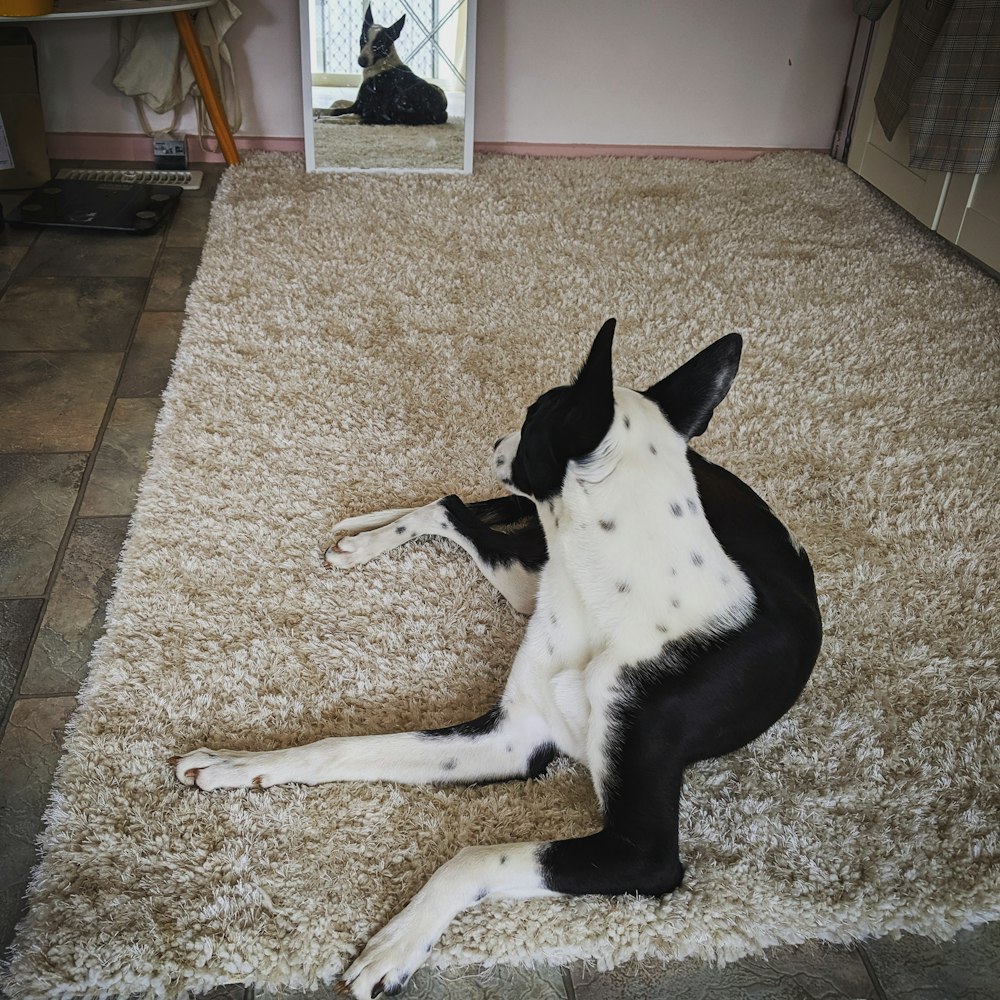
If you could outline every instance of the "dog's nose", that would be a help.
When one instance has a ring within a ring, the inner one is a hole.
[[[364,68],[367,68],[368,64],[367,59],[364,55],[358,56],[358,65]]]

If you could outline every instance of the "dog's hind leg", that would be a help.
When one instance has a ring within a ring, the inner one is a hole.
[[[403,516],[418,509],[414,507],[397,508],[374,512],[344,519],[333,526],[334,535],[354,535],[393,523]]]
[[[349,519],[338,524],[336,530],[356,533],[340,538],[325,554],[326,565],[346,569],[362,564],[421,535],[435,535],[449,539],[465,549],[486,577],[517,610],[529,614],[534,608],[538,572],[547,557],[544,536],[532,504],[514,496],[468,505],[452,494],[418,509],[397,509]],[[510,525],[520,521],[525,523],[510,531],[497,531],[490,524]]]
[[[402,911],[373,936],[356,960],[344,971],[336,990],[360,1000],[381,994],[392,995],[399,993],[413,974],[426,960],[433,947],[456,915],[486,899],[517,899],[554,894],[544,886],[537,855],[540,845],[533,843],[512,843],[492,846],[465,847],[436,871]]]
[[[533,501],[525,497],[510,495],[479,501],[475,501],[465,505],[470,512],[485,526],[505,526],[517,524],[521,522],[538,522],[537,509]]]
[[[524,498],[516,496],[506,496],[482,501],[476,501],[466,505],[468,509],[484,526],[505,526],[531,519],[537,520],[534,503]],[[420,509],[416,507],[406,507],[372,512],[343,519],[334,525],[332,531],[335,536],[354,535],[393,523],[403,516]]]
[[[609,813],[604,829],[588,836],[557,841],[466,847],[438,869],[404,909],[372,937],[360,955],[343,974],[341,990],[357,998],[398,992],[423,962],[454,916],[486,899],[521,899],[553,895],[634,894],[661,896],[676,889],[684,873],[677,854],[677,824],[682,773],[678,760],[667,757],[660,760],[664,768],[634,775],[627,791],[641,793],[621,818]]]
[[[372,937],[357,959],[343,972],[339,990],[360,1000],[383,993],[390,995],[398,993],[426,958],[455,915],[487,899],[522,899],[558,895],[641,893],[647,895],[662,895],[675,889],[680,880],[681,870],[653,840],[616,835],[605,830],[590,836],[560,841],[465,847],[436,871],[405,908]]]

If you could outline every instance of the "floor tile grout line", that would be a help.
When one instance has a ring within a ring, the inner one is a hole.
[[[576,1000],[575,986],[574,986],[570,969],[566,966],[561,966],[560,971],[567,1000]]]
[[[48,349],[42,348],[16,349],[6,349],[0,350],[0,355],[5,354],[51,354],[58,355],[81,354],[116,354],[121,353],[125,348],[121,350],[102,350],[82,348],[62,348]]]
[[[10,451],[0,450],[0,456],[33,456],[37,455],[54,456],[64,456],[79,455],[87,453],[86,450],[75,449],[77,450],[59,451],[40,451],[36,450],[24,451]],[[0,359],[6,353],[14,353],[0,351]]]
[[[76,516],[78,521],[107,520],[124,518],[129,519],[133,515],[129,513],[103,514],[84,514]]]
[[[42,598],[42,603],[6,707],[0,722],[0,740],[5,735],[11,715],[17,702],[21,697],[20,689],[27,671],[42,623],[71,538],[79,516],[79,512],[108,426],[118,399],[118,390],[122,382],[129,355],[134,343],[139,323],[150,294],[155,274],[163,256],[166,242],[164,229],[146,281],[146,286],[124,349],[116,378],[110,392],[104,414],[88,456],[77,492]],[[173,219],[172,215],[167,222],[168,228]],[[74,352],[79,353],[102,353],[98,352]]]
[[[875,1000],[888,1000],[887,996],[878,978],[877,973],[871,960],[863,946],[860,942],[856,942],[854,948],[859,956],[871,982],[876,995]]]
[[[53,698],[62,698],[77,697],[79,690],[65,690],[61,691],[55,691],[35,693],[24,693],[18,695],[17,701],[22,702],[26,702],[30,701],[35,702]]]

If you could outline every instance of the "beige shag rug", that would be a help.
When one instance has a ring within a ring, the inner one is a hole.
[[[323,117],[313,123],[315,161],[317,168],[379,168],[390,169],[413,168],[461,171],[464,164],[465,118],[450,116],[448,122],[440,125],[410,126],[399,125],[381,126],[363,126],[354,116]]]
[[[493,439],[519,424],[526,403],[575,371],[601,321],[618,316],[617,379],[642,388],[719,335],[736,328],[746,336],[743,369],[700,448],[744,477],[779,510],[813,555],[827,628],[824,651],[805,694],[787,718],[747,750],[689,769],[681,815],[685,885],[666,899],[593,897],[487,904],[457,918],[430,958],[436,964],[591,961],[604,967],[647,956],[727,961],[785,942],[842,941],[906,930],[938,937],[1000,915],[997,606],[998,333],[1000,288],[835,163],[820,155],[782,154],[735,165],[646,160],[480,158],[472,177],[304,175],[300,160],[266,154],[228,172],[221,187],[108,621],[68,735],[7,989],[16,998],[145,994],[168,999],[230,981],[303,988],[329,981],[440,864],[465,844],[585,835],[599,820],[584,769],[558,760],[542,780],[465,788],[351,784],[203,794],[176,783],[165,758],[203,744],[253,749],[282,747],[321,737],[444,725],[480,714],[496,699],[525,623],[486,584],[463,553],[441,541],[412,543],[355,572],[323,570],[320,557],[337,519],[366,510],[419,503],[452,491],[473,498],[496,494],[488,460]]]

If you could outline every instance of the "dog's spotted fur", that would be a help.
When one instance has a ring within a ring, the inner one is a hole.
[[[690,450],[689,439],[703,432],[737,372],[741,344],[736,334],[722,339],[644,393],[612,386],[611,353],[614,321],[606,323],[574,383],[548,391],[530,407],[521,430],[496,442],[491,467],[513,496],[466,506],[457,497],[340,522],[344,537],[325,554],[329,566],[353,567],[423,534],[441,535],[461,545],[516,608],[533,612],[499,704],[480,718],[435,731],[322,740],[308,746],[265,753],[201,750],[173,760],[179,780],[206,789],[348,780],[467,782],[538,776],[558,752],[586,763],[605,819],[601,831],[572,840],[466,848],[438,870],[405,909],[376,934],[343,976],[343,989],[358,998],[399,991],[457,912],[490,897],[671,892],[683,878],[678,845],[678,809],[684,767],[695,761],[732,752],[762,733],[793,704],[812,670],[822,637],[810,560],[762,500],[739,479]]]

